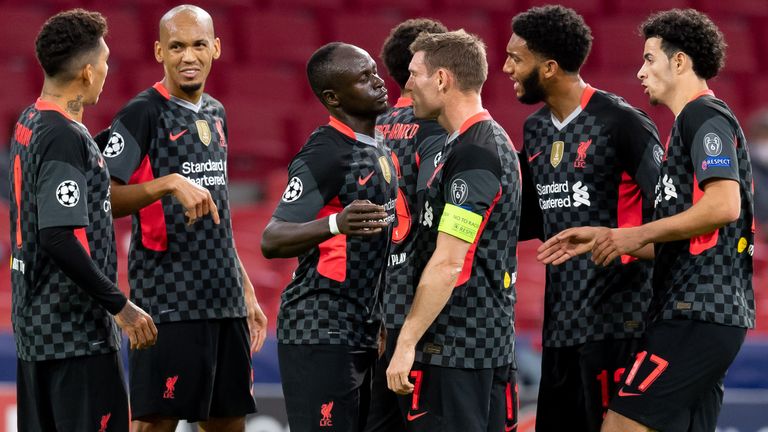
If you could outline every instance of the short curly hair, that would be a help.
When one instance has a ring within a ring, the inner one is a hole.
[[[640,27],[640,31],[646,40],[655,37],[661,38],[661,49],[670,57],[676,52],[681,51],[691,58],[694,72],[703,79],[709,79],[715,77],[725,64],[725,53],[727,46],[722,33],[707,15],[693,9],[672,9],[651,15]]]
[[[100,45],[100,40],[107,34],[107,24],[105,18],[99,13],[78,9],[61,12],[49,18],[42,27],[35,42],[37,58],[47,77],[60,79],[67,81],[72,79],[79,68],[86,64],[88,58]]]
[[[440,22],[432,19],[424,18],[418,18],[416,19],[409,19],[399,24],[393,28],[384,43],[381,50],[380,56],[389,74],[397,83],[402,88],[404,88],[410,75],[408,67],[413,56],[409,49],[410,45],[421,32],[434,33],[444,33],[449,30]]]
[[[533,52],[548,59],[555,60],[564,71],[571,73],[578,73],[590,51],[593,39],[591,30],[586,24],[581,16],[572,9],[557,5],[548,5],[539,7],[534,7],[515,16],[512,21],[512,31],[521,38],[525,40],[529,49]]]

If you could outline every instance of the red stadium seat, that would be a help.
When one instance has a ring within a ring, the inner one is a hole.
[[[473,9],[482,10],[489,13],[496,12],[505,12],[510,13],[524,11],[523,5],[525,4],[525,0],[473,0],[472,5]],[[468,3],[464,0],[437,0],[439,5],[445,8],[465,8]]]
[[[541,108],[542,104],[532,105],[521,104],[510,92],[510,97],[505,101],[498,101],[493,103],[483,104],[496,122],[498,122],[507,133],[517,151],[522,147],[523,141],[523,126],[526,119],[532,113]]]
[[[364,49],[376,60],[383,74],[383,65],[380,60],[379,55],[383,42],[389,34],[391,29],[398,24],[401,20],[399,16],[395,14],[389,14],[353,13],[341,12],[331,16],[330,21],[332,28],[332,39],[352,44],[360,47]]]
[[[5,25],[0,26],[0,38],[3,42],[0,46],[0,57],[6,63],[27,64],[35,64],[35,40],[41,27],[47,19],[51,15],[47,9],[39,7],[17,6],[8,5],[3,7],[2,15]]]
[[[244,18],[242,29],[242,37],[248,56],[252,62],[271,64],[275,62],[282,62],[297,65],[304,65],[312,54],[322,43],[319,27],[312,15],[298,12],[277,12],[271,11],[250,14]]]
[[[609,19],[603,19],[596,22],[591,26],[594,38],[594,44],[588,62],[598,65],[604,72],[613,72],[620,74],[635,72],[642,66],[643,56],[644,39],[637,32],[637,28],[645,17],[619,16]]]
[[[546,5],[556,3],[573,9],[581,15],[586,16],[601,15],[605,13],[605,6],[602,0],[559,0],[555,2],[548,0],[528,0],[527,7]]]
[[[218,71],[225,79],[227,86],[223,94],[252,98],[253,103],[267,103],[271,105],[286,105],[297,106],[311,98],[314,98],[304,74],[300,74],[293,68],[272,68],[261,66],[246,67],[242,66]]]
[[[726,65],[724,71],[730,73],[745,73],[749,74],[756,73],[758,65],[757,56],[758,51],[755,46],[751,31],[744,21],[732,21],[718,22],[717,25],[723,33],[728,46],[726,53]]]
[[[443,11],[437,11],[429,16],[441,21],[449,30],[457,30],[461,28],[468,32],[476,35],[481,38],[486,45],[486,50],[489,67],[489,74],[497,73],[505,57],[504,53],[506,44],[511,33],[509,22],[504,25],[504,31],[500,31],[494,26],[489,24],[490,17],[481,11],[473,10],[468,13],[460,13],[452,10],[447,12]]]
[[[641,15],[641,19],[645,19],[647,15],[653,12],[675,8],[687,8],[691,6],[691,0],[646,0],[642,1],[634,0],[613,0],[608,3],[613,9],[613,11],[619,14],[632,15]]]
[[[135,61],[154,61],[153,41],[155,40],[156,26],[151,26],[155,31],[151,36],[147,33],[150,27],[146,27],[138,14],[128,7],[98,6],[94,9],[100,12],[107,18],[108,30],[106,41],[110,48],[110,61],[131,64]]]
[[[768,2],[760,0],[730,0],[726,1],[718,0],[693,0],[696,8],[710,15],[717,25],[719,18],[725,16],[735,16],[742,17],[757,16],[768,17]]]

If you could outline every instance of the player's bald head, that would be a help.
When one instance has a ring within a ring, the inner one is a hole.
[[[176,32],[179,26],[184,25],[191,25],[201,28],[212,40],[214,37],[214,31],[212,18],[208,12],[197,6],[185,4],[174,7],[164,14],[159,23],[159,41],[165,41],[172,34]]]

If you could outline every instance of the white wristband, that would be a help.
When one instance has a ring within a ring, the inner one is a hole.
[[[329,229],[331,233],[331,234],[336,235],[340,234],[336,219],[338,213],[335,213],[330,215],[328,219]]]

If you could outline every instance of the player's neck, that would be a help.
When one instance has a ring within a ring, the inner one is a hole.
[[[41,92],[40,99],[44,101],[52,103],[58,107],[72,119],[82,123],[84,104],[84,93],[81,88],[74,85],[61,85],[56,83],[51,80],[46,78]]]
[[[669,103],[665,104],[673,113],[676,118],[687,104],[709,89],[706,81],[694,75],[690,77],[681,78],[675,86],[674,91]]]
[[[337,110],[331,114],[355,132],[372,137],[374,136],[375,118],[366,118],[354,116],[340,110]]]
[[[443,111],[438,117],[437,121],[449,134],[459,130],[466,120],[478,113],[484,110],[480,94],[476,92],[464,92],[455,91],[453,95],[446,101]]]
[[[562,78],[553,84],[553,88],[547,92],[545,102],[554,116],[561,122],[570,115],[581,103],[582,95],[587,85],[578,74]]]
[[[167,89],[170,94],[175,97],[189,102],[195,105],[199,103],[204,92],[204,84],[196,91],[191,94],[184,91],[178,86],[170,84],[170,81],[165,77],[162,82],[163,86]]]

